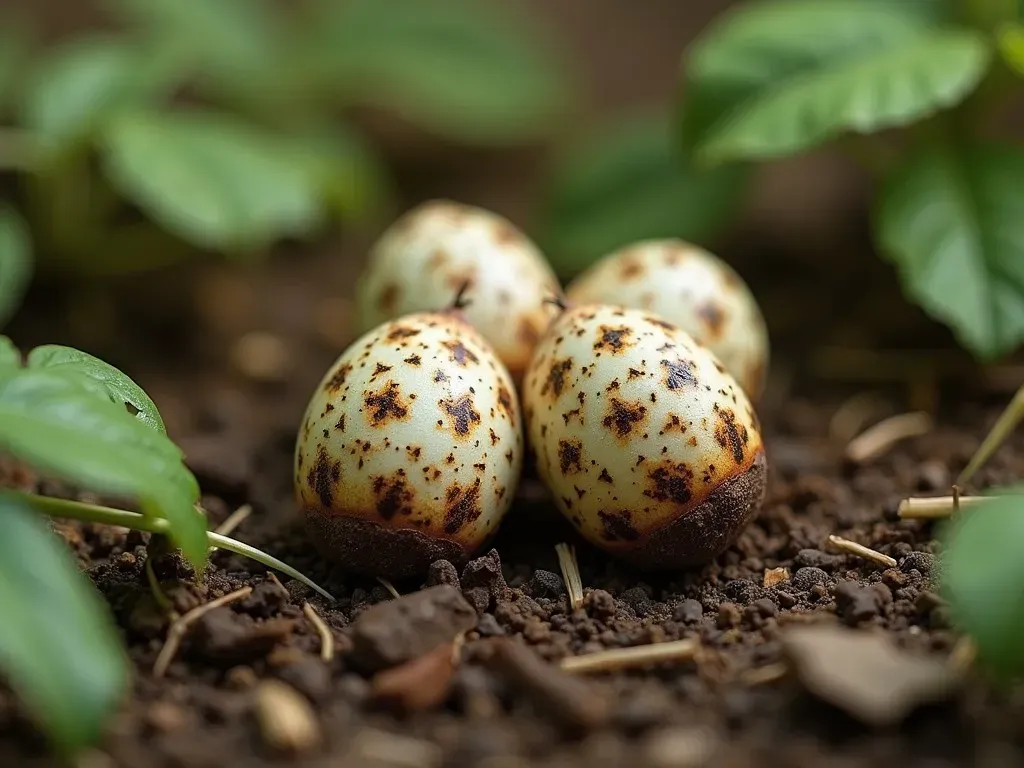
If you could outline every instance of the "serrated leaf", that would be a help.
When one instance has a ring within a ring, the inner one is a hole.
[[[30,240],[28,227],[15,210],[0,203],[0,326],[4,326],[19,307],[31,280],[33,268]]]
[[[316,184],[306,163],[298,158],[291,143],[224,115],[205,112],[177,113],[139,112],[122,115],[111,124],[104,137],[104,162],[112,183],[164,227],[199,246],[233,252],[265,246],[280,237],[302,235],[320,223],[323,213]]]
[[[640,239],[677,237],[698,242],[711,237],[738,208],[749,175],[745,167],[738,165],[701,172],[684,167],[672,137],[671,121],[664,115],[637,117],[610,125],[568,153],[555,176],[547,209],[548,231],[544,246],[557,271],[564,277],[571,276],[605,254]]]
[[[508,8],[483,0],[436,0],[427,4],[416,0],[356,0],[346,3],[320,3],[323,10],[304,39],[318,79],[349,101],[384,107],[431,131],[463,142],[504,144],[534,138],[546,132],[565,112],[572,95],[568,75],[559,56],[541,32]]]
[[[144,513],[165,518],[171,526],[173,541],[198,569],[206,562],[206,519],[194,508],[200,491],[194,477],[184,464],[181,451],[164,435],[129,414],[122,405],[110,401],[107,387],[90,375],[68,366],[47,369],[27,368],[8,378],[0,377],[0,448],[41,471],[96,492],[137,499]]]
[[[958,103],[977,85],[987,69],[991,53],[985,36],[973,30],[937,27],[928,17],[892,3],[865,3],[860,0],[782,0],[743,6],[724,16],[693,48],[686,65],[683,131],[686,144],[701,163],[774,157],[809,149],[845,131],[864,133],[901,126]]]
[[[129,668],[108,610],[76,567],[65,545],[49,532],[31,510],[11,498],[0,495],[0,613],[5,618],[0,624],[0,670],[52,742],[68,754],[96,742],[107,718],[115,711],[126,688]]]
[[[166,433],[165,425],[155,403],[138,384],[117,368],[96,357],[75,348],[59,345],[41,345],[32,349],[27,358],[27,366],[31,368],[78,372],[94,379],[102,384],[111,402],[131,408],[130,412],[139,420],[161,433]]]
[[[998,675],[1009,678],[1024,674],[1024,646],[1019,642],[1024,629],[1024,596],[1019,587],[1024,579],[1024,563],[1019,556],[1019,543],[1024,537],[1024,496],[1006,493],[995,497],[989,502],[962,514],[945,530],[942,560],[942,589],[950,602],[953,619],[960,628],[968,633],[978,650],[980,660]]]
[[[123,39],[95,36],[75,39],[61,46],[47,56],[32,77],[23,108],[23,123],[52,149],[91,136],[103,120],[123,108],[144,105],[163,93],[173,79],[175,63],[155,54],[153,50],[143,51]]]
[[[981,358],[992,358],[1012,350],[1024,340],[1024,196],[1024,149],[997,145],[933,146],[919,151],[893,172],[882,190],[876,220],[876,237],[882,249],[895,261],[906,293],[936,318],[951,326],[961,343]]]

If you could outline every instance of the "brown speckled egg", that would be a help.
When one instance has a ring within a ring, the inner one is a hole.
[[[769,360],[769,339],[765,320],[751,290],[730,265],[706,250],[679,240],[644,240],[621,249],[605,257],[576,278],[566,289],[568,299],[575,303],[605,303],[650,311],[685,331],[716,355],[754,401],[761,396]]]
[[[383,324],[356,340],[337,360],[313,393],[298,438],[294,466],[297,498],[314,541],[325,556],[352,571],[397,578],[421,573],[437,558],[461,563],[494,534],[514,495],[522,463],[523,445],[519,405],[509,374],[480,335],[454,312],[411,314]]]
[[[717,358],[683,331],[646,312],[607,305],[583,305],[564,311],[541,341],[525,377],[522,394],[529,442],[539,472],[559,509],[591,543],[638,566],[655,569],[682,568],[707,562],[728,547],[760,508],[766,485],[766,460],[757,418],[749,399]]]
[[[465,317],[483,335],[518,382],[534,348],[555,311],[544,299],[561,295],[561,285],[536,246],[505,218],[480,208],[437,199],[422,204],[403,215],[381,237],[372,248],[357,288],[359,321],[362,331],[399,315],[447,306],[461,286],[468,283]]]

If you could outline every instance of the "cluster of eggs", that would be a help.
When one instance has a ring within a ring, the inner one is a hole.
[[[761,393],[769,354],[765,322],[749,288],[729,265],[706,251],[677,240],[643,241],[607,255],[564,289],[536,246],[505,218],[476,207],[433,200],[406,213],[377,240],[356,289],[362,336],[343,352],[318,385],[305,414],[295,452],[295,490],[308,527],[323,554],[353,571],[397,577],[419,574],[436,558],[462,562],[492,538],[514,498],[528,450],[555,506],[588,541],[614,555],[645,568],[680,568],[707,562],[728,547],[761,506],[766,484],[765,453],[753,404]]]

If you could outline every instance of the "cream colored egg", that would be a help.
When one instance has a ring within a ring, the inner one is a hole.
[[[567,310],[553,322],[527,370],[522,393],[529,442],[539,472],[560,511],[595,545],[643,568],[679,568],[710,561],[733,542],[761,505],[766,485],[766,460],[756,414],[747,396],[714,355],[684,332],[646,312],[605,305],[580,305]]]
[[[510,376],[481,337],[454,312],[412,314],[387,322],[361,337],[340,356],[314,392],[302,423],[295,454],[295,492],[314,541],[325,556],[353,571],[396,577],[421,574],[434,559],[462,562],[495,533],[514,496],[522,463],[523,446],[519,405]]]
[[[359,319],[363,330],[402,314],[448,308],[461,287],[467,283],[465,317],[487,339],[518,383],[534,348],[556,310],[544,300],[562,295],[559,281],[536,246],[505,218],[480,208],[437,199],[423,204],[402,215],[380,238],[372,248],[357,287]]]
[[[576,278],[566,289],[567,298],[573,303],[607,303],[652,312],[687,332],[716,355],[749,395],[756,400],[762,392],[769,361],[769,336],[762,313],[750,289],[731,266],[706,250],[678,239],[640,241],[608,255]]]

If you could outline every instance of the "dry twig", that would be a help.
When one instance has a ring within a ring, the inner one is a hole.
[[[967,465],[957,478],[956,482],[958,486],[966,485],[981,467],[986,463],[1013,431],[1024,417],[1024,385],[1022,385],[991,429]]]
[[[399,599],[401,595],[394,585],[390,581],[383,577],[377,576],[376,579],[395,599]]]
[[[277,751],[292,754],[307,752],[321,742],[321,730],[312,707],[307,700],[293,688],[278,680],[270,679],[260,683],[256,691],[256,703],[255,712],[262,737],[267,745]]]
[[[846,459],[859,463],[878,457],[896,443],[904,439],[925,434],[932,429],[933,423],[931,417],[925,412],[919,411],[892,416],[867,429],[848,443],[845,451]]]
[[[693,659],[700,648],[700,642],[694,639],[680,640],[597,652],[579,656],[565,658],[560,662],[561,670],[572,673],[581,673],[609,671],[639,667],[667,661],[685,661]]]
[[[168,631],[167,639],[154,664],[153,673],[155,677],[160,678],[165,674],[189,628],[207,613],[217,608],[246,597],[252,592],[252,587],[245,587],[192,609],[173,622]]]
[[[829,427],[829,437],[838,444],[846,444],[851,440],[873,419],[881,417],[887,409],[887,400],[876,391],[865,391],[856,394],[844,401],[836,410],[830,420]]]
[[[894,558],[855,542],[836,535],[830,535],[827,540],[829,544],[835,548],[871,561],[883,567],[890,568],[895,568],[898,564]]]
[[[308,602],[303,602],[303,609],[304,614],[317,631],[320,637],[321,642],[320,657],[325,662],[331,662],[334,656],[334,639],[333,634],[327,624],[323,619]]]
[[[227,517],[214,531],[221,535],[228,536],[252,514],[254,508],[249,504],[243,504]]]
[[[783,679],[788,673],[789,669],[787,664],[782,661],[755,668],[746,670],[740,677],[741,681],[746,685],[751,686],[755,686],[773,683]]]
[[[951,517],[958,510],[974,507],[988,500],[986,496],[960,496],[958,490],[953,496],[935,497],[912,497],[904,499],[900,502],[897,514],[902,519],[939,519]]]
[[[582,607],[584,599],[582,582],[574,547],[564,543],[556,545],[556,550],[562,575],[569,597],[571,609],[575,610]]]

